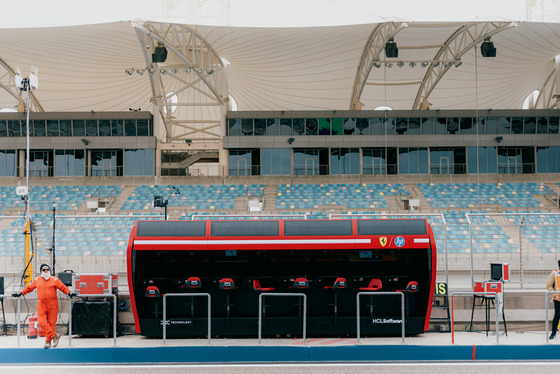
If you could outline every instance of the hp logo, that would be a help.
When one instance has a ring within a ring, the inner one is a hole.
[[[397,237],[396,237],[394,242],[397,247],[401,247],[404,246],[405,243],[405,239],[401,236]]]

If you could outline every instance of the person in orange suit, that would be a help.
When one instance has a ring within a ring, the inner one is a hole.
[[[60,336],[55,332],[58,313],[58,308],[57,289],[71,297],[78,296],[74,293],[71,293],[69,289],[56,277],[52,276],[50,267],[46,264],[40,265],[41,276],[37,278],[20,293],[14,293],[12,297],[18,297],[29,293],[36,289],[38,296],[37,314],[39,326],[42,328],[46,335],[46,340],[43,348],[50,348],[52,340],[52,346],[57,347]]]

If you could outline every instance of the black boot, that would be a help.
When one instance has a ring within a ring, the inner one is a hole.
[[[552,333],[549,338],[549,340],[551,340],[555,338],[556,334],[557,333]]]

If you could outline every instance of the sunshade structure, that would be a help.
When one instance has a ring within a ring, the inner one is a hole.
[[[25,96],[14,87],[13,78],[17,66],[26,75],[34,64],[39,70],[39,88],[32,93],[30,109],[34,111],[63,112],[70,111],[110,111],[151,110],[159,124],[157,134],[162,141],[169,142],[190,139],[198,141],[219,141],[224,134],[224,118],[227,110],[259,111],[372,109],[385,106],[395,109],[519,109],[532,91],[538,90],[528,107],[535,108],[555,108],[558,74],[556,56],[560,55],[560,23],[496,21],[491,22],[453,23],[393,22],[340,26],[285,28],[202,26],[144,21],[119,22],[65,27],[0,29],[0,108],[14,108],[25,101]],[[483,57],[480,48],[485,39],[496,47],[496,57]],[[386,57],[386,44],[391,38],[397,45],[399,57]],[[164,62],[153,62],[152,54],[163,49],[168,52]]]

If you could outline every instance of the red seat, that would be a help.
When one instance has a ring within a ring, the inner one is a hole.
[[[232,278],[221,278],[219,282],[219,289],[222,290],[232,290],[236,288],[235,285],[235,283]]]
[[[418,286],[418,282],[414,281],[410,281],[407,285],[405,290],[398,290],[395,292],[417,292],[419,291]]]
[[[272,287],[263,288],[261,287],[260,282],[258,279],[253,279],[253,289],[257,291],[272,291],[276,289]]]
[[[347,283],[346,278],[340,277],[338,277],[332,286],[325,286],[324,289],[343,289],[347,288]]]
[[[308,279],[304,277],[299,277],[301,278],[296,278],[293,284],[290,288],[295,289],[309,289],[309,284]]]
[[[366,287],[360,287],[359,290],[364,291],[377,291],[381,289],[382,289],[382,283],[380,279],[374,278],[372,279],[371,279],[368,286]]]
[[[202,288],[202,284],[200,278],[198,277],[189,277],[186,281],[186,288],[191,289],[193,289]]]

